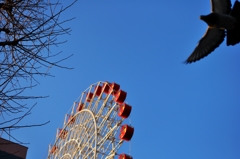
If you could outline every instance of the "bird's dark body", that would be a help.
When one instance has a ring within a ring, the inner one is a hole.
[[[200,19],[206,22],[210,28],[217,28],[226,30],[230,29],[234,29],[236,26],[237,22],[236,18],[233,17],[229,15],[217,13],[211,13],[208,15],[204,16],[200,16]]]
[[[226,34],[227,40],[227,46],[232,45],[234,45],[240,42],[240,2],[236,0],[231,10],[231,1],[229,0],[211,0],[212,6],[212,13],[211,13],[207,15],[200,16],[200,19],[204,21],[208,24],[208,28],[205,34],[199,42],[199,43],[192,53],[188,58],[185,63],[190,63],[195,62],[203,58],[208,55],[213,51],[224,41],[225,36]]]

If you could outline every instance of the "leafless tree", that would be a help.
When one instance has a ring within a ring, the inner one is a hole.
[[[64,43],[67,41],[57,41],[57,37],[70,33],[71,29],[63,27],[65,23],[72,20],[73,18],[65,20],[60,20],[60,15],[74,4],[78,0],[74,0],[70,4],[64,7],[59,1],[51,2],[48,0],[2,0],[0,3],[0,117],[1,115],[0,124],[0,131],[7,133],[11,130],[27,127],[44,125],[46,123],[35,125],[21,125],[19,124],[22,119],[31,113],[31,109],[36,105],[30,107],[26,105],[26,100],[40,98],[44,98],[44,96],[25,96],[23,92],[28,89],[35,87],[38,82],[37,80],[37,76],[51,76],[48,70],[52,67],[71,69],[61,65],[60,62],[69,58],[72,55],[65,56],[65,58],[58,58],[61,52],[55,53],[51,52],[50,47]],[[54,59],[58,59],[55,62]]]

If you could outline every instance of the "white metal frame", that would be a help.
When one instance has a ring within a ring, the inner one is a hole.
[[[123,121],[123,119],[117,116],[119,105],[114,101],[114,97],[111,93],[109,94],[101,93],[100,96],[96,96],[94,90],[95,87],[103,84],[105,82],[99,82],[90,86],[87,90],[83,92],[78,102],[74,102],[70,115],[75,119],[74,124],[69,121],[67,116],[65,117],[63,129],[68,132],[66,138],[62,139],[59,135],[59,131],[57,132],[56,139],[52,147],[49,148],[48,159],[113,159],[116,154],[118,149],[122,146],[123,140],[119,139],[119,128]],[[76,112],[76,108],[79,103],[84,103],[84,109],[79,112]],[[86,94],[90,92],[94,93],[93,97],[89,103],[86,99]],[[50,153],[53,146],[57,147],[56,153]]]

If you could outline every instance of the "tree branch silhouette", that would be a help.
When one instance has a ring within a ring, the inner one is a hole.
[[[57,38],[63,35],[70,34],[71,28],[62,26],[75,18],[72,18],[61,20],[60,16],[78,0],[71,1],[67,6],[63,6],[59,1],[51,2],[48,0],[3,0],[0,3],[0,84],[0,115],[2,119],[0,123],[0,130],[8,134],[12,138],[18,142],[20,142],[9,133],[7,131],[36,126],[42,126],[48,123],[50,121],[40,124],[24,125],[20,125],[20,123],[26,116],[30,115],[32,110],[36,104],[35,104],[29,108],[26,103],[27,100],[48,97],[46,96],[31,96],[23,95],[26,90],[36,87],[38,83],[37,76],[53,76],[49,73],[49,69],[53,67],[68,69],[73,69],[66,66],[62,66],[60,63],[70,58],[72,54],[68,55],[63,58],[58,58],[62,52],[53,53],[50,48],[64,43],[67,41],[58,41]]]

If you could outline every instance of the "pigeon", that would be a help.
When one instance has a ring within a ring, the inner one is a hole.
[[[226,44],[227,46],[232,45],[234,45],[240,42],[240,2],[237,0],[235,2],[232,9],[231,8],[231,1],[229,0],[211,0],[212,11],[210,14],[206,15],[202,15],[201,14],[200,19],[207,23],[208,27],[204,35],[200,40],[198,44],[192,53],[185,62],[186,64],[190,63],[195,62],[205,57],[215,50],[224,40],[224,39],[226,35]]]

